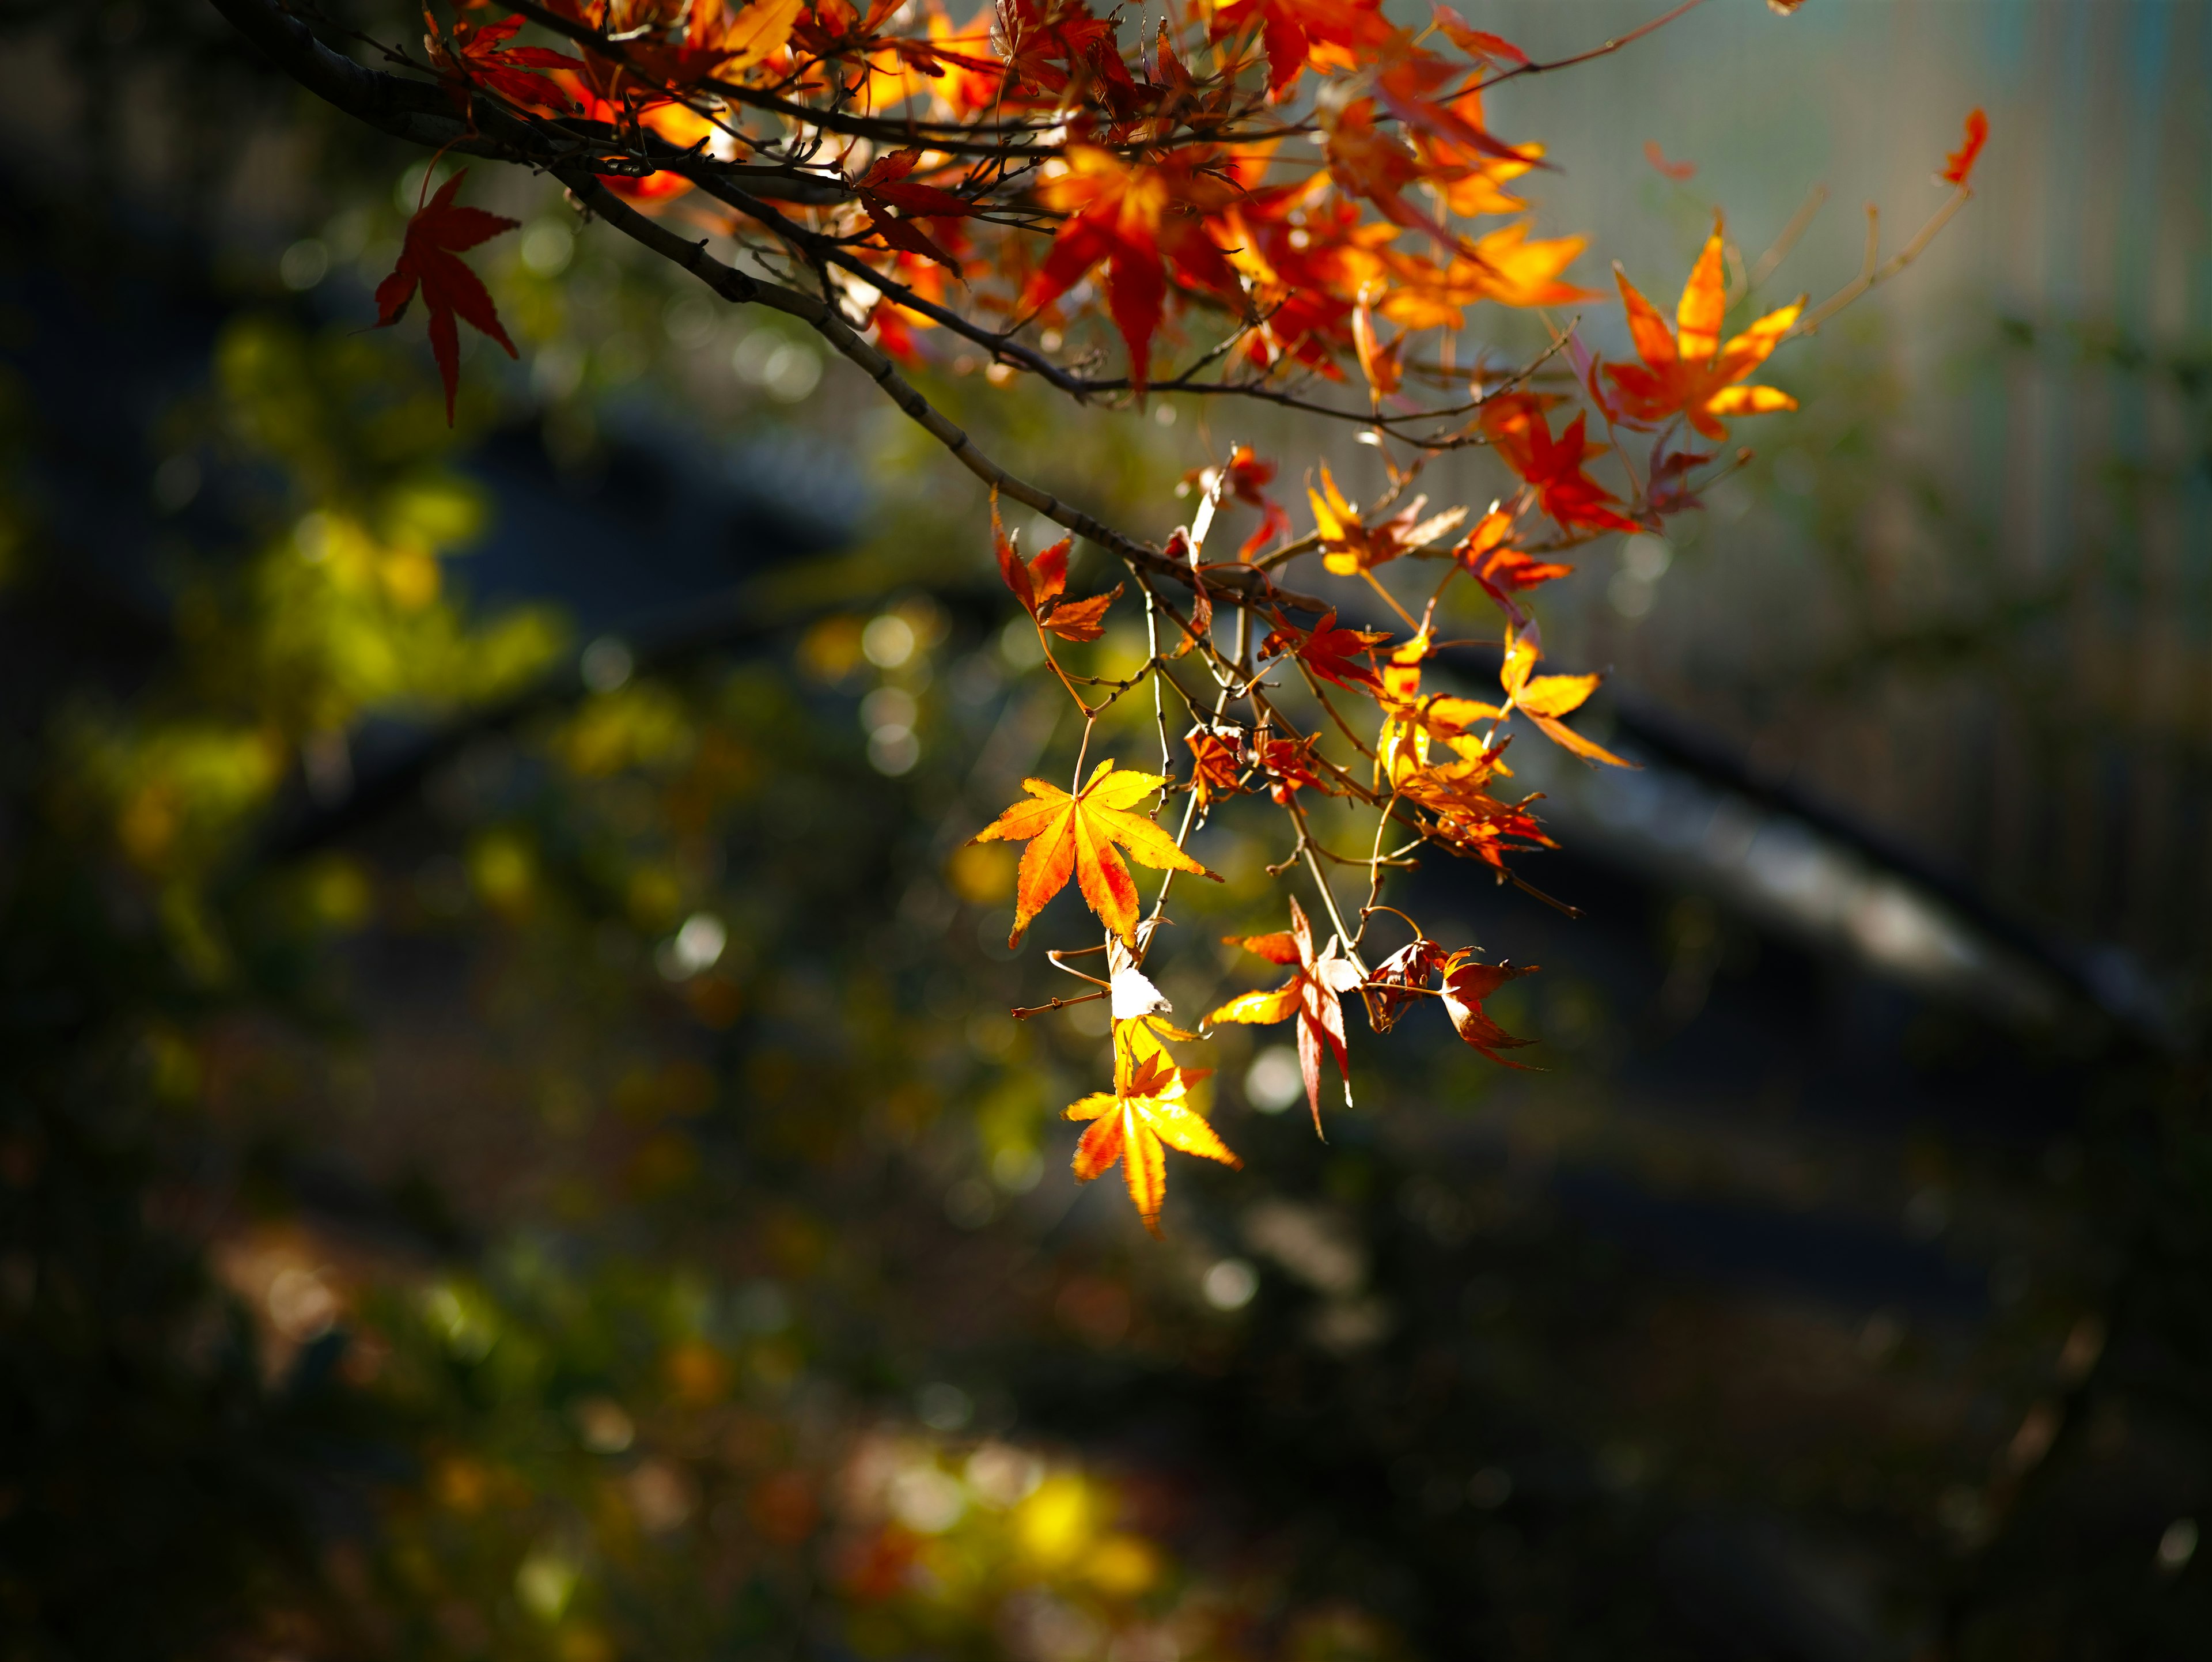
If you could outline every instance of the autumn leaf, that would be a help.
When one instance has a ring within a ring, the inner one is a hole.
[[[1689,484],[1688,473],[1715,460],[1714,453],[1666,450],[1664,435],[1655,445],[1646,478],[1645,500],[1655,513],[1670,514],[1699,507],[1702,502]]]
[[[1559,274],[1585,250],[1587,240],[1580,236],[1528,241],[1528,223],[1518,221],[1475,240],[1471,253],[1459,255],[1447,267],[1388,251],[1380,257],[1393,279],[1376,306],[1381,315],[1413,329],[1460,326],[1465,307],[1485,300],[1515,307],[1555,306],[1594,297],[1594,292],[1561,280]]]
[[[1629,768],[1638,767],[1571,729],[1560,719],[1583,705],[1602,679],[1596,674],[1532,676],[1532,671],[1540,656],[1532,632],[1509,632],[1499,678],[1510,707],[1527,715],[1552,740],[1583,759]]]
[[[1310,739],[1278,739],[1267,736],[1264,730],[1255,746],[1255,764],[1269,779],[1268,796],[1279,806],[1288,806],[1300,788],[1312,788],[1328,794],[1343,794],[1333,788],[1322,775]]]
[[[584,61],[548,48],[507,45],[526,21],[518,14],[492,23],[472,25],[465,17],[454,20],[449,43],[440,33],[436,20],[425,9],[424,19],[428,31],[425,41],[432,62],[518,106],[567,113],[576,107],[567,92],[547,76],[550,70],[584,70]]]
[[[1019,301],[1022,310],[1031,311],[1055,299],[1104,262],[1108,308],[1128,350],[1133,384],[1140,393],[1148,382],[1151,341],[1161,321],[1170,274],[1193,288],[1211,291],[1243,312],[1244,296],[1234,267],[1205,228],[1205,215],[1233,201],[1236,187],[1206,167],[1205,155],[1182,154],[1158,163],[1126,164],[1110,151],[1092,145],[1070,144],[1066,153],[1066,171],[1040,184],[1037,193],[1046,206],[1068,216]]]
[[[517,226],[519,222],[477,208],[456,205],[454,199],[467,173],[463,168],[450,179],[409,219],[397,265],[374,291],[380,329],[398,322],[419,288],[428,313],[428,337],[443,382],[449,426],[453,424],[459,375],[457,316],[498,343],[513,359],[517,350],[501,326],[488,289],[457,254]]]
[[[1402,377],[1402,356],[1407,336],[1403,332],[1386,344],[1382,343],[1375,328],[1372,309],[1364,298],[1353,309],[1352,329],[1357,360],[1370,387],[1371,398],[1377,404],[1397,394]]]
[[[867,216],[871,229],[890,247],[934,260],[957,275],[961,263],[937,242],[919,222],[925,217],[958,219],[971,216],[974,204],[949,190],[910,180],[908,177],[921,159],[921,152],[911,148],[878,156],[853,187]]]
[[[1960,148],[1948,155],[1946,167],[1938,176],[1939,181],[1962,189],[1967,188],[1973,168],[1989,137],[1989,122],[1984,109],[1976,107],[1966,118],[1963,139]]]
[[[1121,584],[1107,594],[1073,601],[1064,599],[1067,561],[1073,543],[1073,536],[1062,538],[1025,564],[1000,524],[995,490],[992,501],[992,522],[995,553],[1003,580],[1039,628],[1073,642],[1095,642],[1103,635],[1103,615],[1124,590]]]
[[[1804,309],[1802,299],[1768,314],[1723,344],[1720,333],[1726,306],[1723,227],[1717,215],[1713,229],[1686,283],[1678,307],[1676,329],[1672,330],[1617,266],[1617,280],[1640,364],[1606,364],[1604,371],[1627,418],[1653,423],[1680,413],[1701,434],[1717,441],[1728,436],[1721,417],[1795,410],[1797,401],[1777,387],[1737,384],[1764,362]]]
[[[1529,805],[1540,798],[1535,793],[1516,802],[1505,802],[1486,788],[1502,766],[1502,745],[1455,763],[1412,770],[1396,782],[1401,795],[1428,814],[1427,834],[1455,855],[1485,862],[1503,876],[1508,874],[1507,855],[1530,849],[1558,847],[1530,812]]]
[[[1323,1050],[1334,1058],[1343,1086],[1346,1107],[1352,1105],[1340,994],[1358,989],[1363,979],[1360,971],[1342,952],[1335,936],[1318,957],[1314,952],[1310,926],[1295,896],[1289,900],[1293,930],[1249,937],[1225,937],[1228,944],[1241,946],[1273,963],[1295,967],[1293,977],[1280,988],[1248,992],[1214,1010],[1206,1019],[1208,1025],[1225,1022],[1269,1026],[1297,1015],[1297,1051],[1317,1136],[1322,1133],[1318,1105]]]
[[[1515,67],[1527,65],[1530,61],[1524,51],[1497,34],[1473,28],[1455,9],[1443,5],[1432,5],[1432,15],[1437,27],[1453,44],[1478,61],[1488,61]]]
[[[1261,522],[1238,549],[1238,558],[1249,561],[1278,537],[1287,537],[1292,528],[1287,510],[1265,493],[1265,487],[1273,481],[1277,470],[1275,465],[1260,458],[1248,444],[1233,445],[1220,473],[1225,494],[1261,512]]]
[[[1407,228],[1425,231],[1445,248],[1462,248],[1463,240],[1432,213],[1404,194],[1424,182],[1426,170],[1421,158],[1398,132],[1377,123],[1376,100],[1363,97],[1334,109],[1325,107],[1322,113],[1328,174],[1339,189],[1348,195],[1364,198],[1390,221]]]
[[[1362,53],[1389,42],[1400,33],[1381,15],[1381,0],[1231,0],[1215,7],[1208,32],[1216,41],[1255,30],[1268,67],[1268,95],[1275,102],[1289,95],[1304,70],[1310,65],[1322,73],[1358,66]]]
[[[1512,595],[1571,574],[1573,566],[1550,561],[1507,545],[1513,533],[1514,517],[1493,507],[1453,551],[1454,557],[1507,615],[1516,629],[1526,629],[1529,618]]]
[[[1522,1048],[1535,1042],[1507,1033],[1484,1013],[1481,1002],[1507,982],[1536,972],[1540,965],[1481,965],[1471,949],[1455,953],[1446,963],[1441,993],[1446,1013],[1462,1038],[1494,1063],[1517,1069],[1526,1067],[1496,1054],[1500,1049]]]
[[[1133,942],[1138,900],[1134,882],[1115,844],[1127,849],[1130,857],[1152,868],[1179,870],[1223,880],[1182,849],[1167,832],[1132,808],[1168,782],[1164,776],[1116,769],[1111,760],[1101,761],[1081,791],[1073,795],[1042,780],[1025,779],[1023,787],[1036,801],[1012,805],[971,842],[1027,841],[1018,870],[1016,917],[1008,946],[1014,945],[1039,911],[1075,877],[1083,898],[1110,932],[1126,942]]]
[[[1417,497],[1407,508],[1370,527],[1361,523],[1357,508],[1344,498],[1324,461],[1320,467],[1320,491],[1309,485],[1308,493],[1327,569],[1334,575],[1349,575],[1364,572],[1448,535],[1466,517],[1463,507],[1424,519],[1425,496]]]
[[[1556,438],[1551,434],[1547,417],[1534,399],[1506,397],[1499,399],[1484,422],[1496,448],[1520,476],[1536,490],[1540,508],[1565,529],[1635,532],[1642,527],[1618,510],[1618,498],[1591,478],[1586,470],[1588,461],[1605,453],[1605,446],[1591,446],[1586,439],[1586,412],[1580,412]]]
[[[1450,212],[1466,217],[1520,212],[1528,204],[1503,188],[1542,164],[1546,147],[1537,143],[1523,143],[1510,146],[1471,146],[1455,140],[1451,132],[1431,125],[1414,131],[1410,143],[1423,164],[1425,184],[1440,192]],[[1487,135],[1480,88],[1471,87],[1449,98],[1444,106],[1462,124]]]
[[[1466,697],[1420,692],[1421,665],[1431,651],[1430,636],[1425,630],[1396,650],[1382,673],[1383,695],[1380,702],[1385,715],[1376,746],[1377,780],[1387,776],[1394,785],[1411,770],[1427,765],[1432,744],[1443,743],[1464,755],[1480,754],[1484,743],[1470,732],[1477,723],[1494,722],[1504,713],[1499,706]]]
[[[1090,1094],[1064,1110],[1066,1120],[1090,1123],[1073,1155],[1073,1169],[1079,1181],[1091,1182],[1120,1160],[1128,1191],[1147,1230],[1158,1239],[1166,1186],[1163,1146],[1240,1168],[1242,1163],[1188,1101],[1188,1087],[1210,1075],[1211,1070],[1176,1068],[1147,1018],[1116,1020],[1114,1025],[1115,1090]]]
[[[1448,957],[1446,950],[1434,941],[1420,936],[1385,959],[1369,977],[1363,990],[1373,1032],[1388,1034],[1407,1007],[1419,1001],[1419,992]]]
[[[1243,788],[1239,782],[1243,764],[1242,747],[1234,734],[1225,735],[1194,726],[1184,739],[1194,757],[1190,787],[1202,809],[1217,799],[1241,793]]]
[[[1380,691],[1381,682],[1372,669],[1354,661],[1353,654],[1367,653],[1392,638],[1388,631],[1337,628],[1334,610],[1326,612],[1310,632],[1300,631],[1277,614],[1277,627],[1263,640],[1260,654],[1264,658],[1287,654],[1296,656],[1314,675],[1350,691]]]

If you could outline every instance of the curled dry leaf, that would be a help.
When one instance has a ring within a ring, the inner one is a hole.
[[[1397,951],[1378,965],[1365,984],[1364,991],[1372,1030],[1380,1034],[1390,1032],[1407,1007],[1419,1001],[1422,990],[1449,956],[1444,947],[1422,936]]]
[[[1484,1013],[1481,1003],[1505,983],[1538,971],[1537,965],[1486,965],[1477,961],[1471,949],[1455,953],[1446,962],[1441,991],[1443,1003],[1456,1032],[1471,1046],[1498,1065],[1518,1068],[1526,1067],[1496,1054],[1499,1050],[1525,1047],[1535,1042],[1507,1033]]]

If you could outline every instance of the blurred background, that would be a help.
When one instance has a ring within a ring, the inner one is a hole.
[[[1916,265],[1777,361],[1803,411],[1739,427],[1757,457],[1660,539],[1596,549],[1542,612],[1556,658],[1614,671],[1599,715],[1638,774],[1526,762],[1565,849],[1526,868],[1579,922],[1442,861],[1388,894],[1441,938],[1544,966],[1492,1002],[1540,1072],[1493,1069],[1432,1020],[1352,1039],[1358,1102],[1313,1139],[1280,1028],[1220,1032],[1211,1111],[1244,1171],[1176,1165],[1159,1245],[1111,1183],[1079,1190],[1059,1111],[1104,1075],[1098,1006],[1018,1024],[1081,917],[1066,898],[1010,953],[1012,857],[964,841],[1074,740],[992,572],[974,484],[808,338],[716,306],[571,214],[548,184],[478,164],[469,195],[525,222],[477,255],[521,360],[467,340],[459,423],[448,433],[420,322],[365,334],[424,166],[270,74],[204,7],[170,3],[9,7],[0,38],[0,1653],[10,1659],[634,1658],[2031,1658],[2200,1656],[2212,1613],[2212,1168],[2204,1076],[2212,607],[2212,14],[2164,0],[1713,3],[1626,52],[1495,96],[1492,127],[1549,145],[1538,226],[1596,238],[1571,277],[1606,288],[1609,259],[1669,303],[1718,207],[1749,257],[1829,194],[1761,297],[1829,293],[1857,271],[1870,199],[1893,251],[1942,200],[1930,177],[1974,104],[1992,118],[1975,200]],[[1175,482],[1236,439],[1371,493],[1380,467],[1345,437],[1164,399],[1143,417],[1070,408],[925,338],[925,385],[1012,466],[1154,537],[1187,513]],[[1276,819],[1219,811],[1158,977],[1186,1020],[1265,977],[1218,937],[1281,924]],[[1541,58],[1595,44],[1651,9],[1559,0],[1462,9]],[[1479,454],[1431,471],[1432,502],[1486,503],[1505,476]],[[1471,332],[1509,360],[1541,326],[1494,312]],[[1139,662],[1141,636],[1109,633],[1095,667]],[[338,9],[390,39],[416,25],[368,5]],[[1618,351],[1619,308],[1595,301],[1583,327]],[[1112,735],[1141,758],[1150,711]]]

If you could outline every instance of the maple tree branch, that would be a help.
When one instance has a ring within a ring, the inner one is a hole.
[[[1136,566],[1170,576],[1194,589],[1198,580],[1187,567],[1000,466],[904,378],[889,356],[865,340],[827,301],[747,275],[709,255],[703,242],[690,242],[617,198],[591,173],[556,168],[554,175],[591,211],[617,229],[695,276],[732,302],[760,304],[804,321],[871,378],[903,413],[945,446],[957,461],[984,483]],[[1282,604],[1318,614],[1329,609],[1325,602],[1277,587],[1261,573],[1257,583],[1225,574],[1216,586],[1240,594],[1240,604]]]
[[[921,119],[911,117],[858,116],[805,104],[715,76],[701,76],[690,90],[694,97],[702,91],[809,126],[848,137],[913,143],[950,154],[970,154],[993,158],[1056,155],[1060,149],[1058,140],[1031,145],[1009,143],[1003,135],[1031,135],[1048,139],[1065,125],[1058,119],[988,125]],[[621,68],[641,83],[680,101],[685,92],[641,70],[620,42],[529,0],[507,0],[518,13]],[[1186,142],[1216,143],[1261,143],[1292,137],[1311,130],[1310,125],[1279,123],[1247,131],[1224,125],[1212,127],[1188,125]],[[1149,142],[1124,140],[1101,147],[1128,155],[1155,147]],[[838,54],[824,54],[815,61],[824,64]]]
[[[1770,247],[1750,268],[1742,290],[1727,296],[1725,304],[1730,307],[1757,289],[1773,274],[1813,222],[1830,194],[1826,185],[1814,185],[1805,201]]]
[[[575,189],[573,173],[588,159],[593,174],[617,170],[609,149],[634,151],[637,172],[669,171],[758,222],[815,262],[836,265],[892,299],[1077,399],[1133,391],[1131,377],[1089,377],[1066,369],[1040,351],[927,298],[858,257],[836,240],[799,225],[769,204],[772,199],[821,206],[851,199],[857,192],[842,174],[724,161],[674,144],[647,131],[631,140],[607,123],[572,117],[536,117],[506,108],[482,86],[471,88],[468,117],[458,113],[448,87],[369,69],[326,46],[278,0],[210,0],[224,16],[295,80],[334,105],[391,136],[433,149],[522,163],[553,173]],[[1393,414],[1343,408],[1252,380],[1196,379],[1239,337],[1241,331],[1150,391],[1237,398],[1384,430],[1425,450],[1455,449],[1488,442],[1476,433],[1422,435],[1404,429],[1474,412],[1496,393],[1524,383],[1553,352],[1546,351],[1517,375],[1462,404]],[[936,125],[884,118],[840,117],[711,79],[716,92],[851,136],[896,143],[902,137],[939,149],[1006,159],[1030,152],[1001,143],[960,143],[937,134]],[[523,15],[622,64],[625,72],[676,97],[680,93],[639,70],[619,45],[526,0],[516,0]],[[1082,533],[1120,551],[1116,541]]]
[[[1684,0],[1672,10],[1620,36],[1610,39],[1595,48],[1563,58],[1547,61],[1528,61],[1481,82],[1474,90],[1485,90],[1520,76],[1547,73],[1583,64],[1613,53],[1674,21],[1701,4],[1704,0]]]
[[[209,0],[214,9],[291,79],[339,109],[392,137],[439,151],[544,166],[574,158],[547,146],[541,137],[549,132],[574,137],[580,148],[592,148],[591,128],[605,125],[577,119],[540,121],[514,115],[475,93],[475,122],[460,113],[444,87],[367,67],[325,45],[304,21],[273,0]],[[745,178],[756,193],[793,201],[825,203],[846,199],[852,193],[841,179],[802,175],[784,168],[719,162],[718,171]],[[652,134],[644,141],[648,159],[662,166],[654,147],[665,147],[669,161],[690,154]]]
[[[1065,997],[1056,997],[1040,1006],[1012,1008],[1008,1013],[1015,1020],[1025,1020],[1033,1016],[1105,998],[1109,995],[1104,991],[1093,991],[1086,994]]]
[[[1364,981],[1370,973],[1358,954],[1352,934],[1339,908],[1332,889],[1315,855],[1314,845],[1304,810],[1294,795],[1285,806],[1298,826],[1300,849],[1349,961],[1358,971]]]
[[[1797,322],[1784,339],[1814,333],[1823,323],[1877,285],[1897,276],[1917,259],[1936,235],[1973,195],[1971,186],[1961,185],[1899,253],[1877,267],[1878,209],[1869,204],[1869,236],[1866,259],[1861,275]]]

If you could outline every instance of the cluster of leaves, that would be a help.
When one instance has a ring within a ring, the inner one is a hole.
[[[1623,273],[1617,281],[1636,357],[1604,362],[1570,327],[1534,361],[1507,366],[1460,341],[1473,305],[1540,308],[1597,295],[1564,279],[1584,238],[1537,239],[1516,182],[1547,166],[1542,144],[1495,136],[1485,102],[1500,86],[1618,50],[1689,6],[1588,52],[1547,64],[1440,5],[1418,30],[1392,21],[1376,0],[1240,0],[1139,23],[1078,0],[1009,0],[963,24],[939,6],[828,0],[547,0],[489,21],[430,20],[422,50],[382,46],[386,60],[433,77],[449,149],[546,167],[586,210],[738,301],[806,321],[993,488],[997,563],[1084,726],[1068,788],[1039,779],[978,838],[1023,842],[1014,937],[1073,880],[1104,928],[1105,976],[1078,973],[1110,1002],[1117,1036],[1115,1092],[1069,1110],[1093,1123],[1075,1159],[1086,1177],[1121,1159],[1139,1212],[1156,1225],[1164,1191],[1159,1144],[1234,1159],[1180,1102],[1188,1076],[1159,1048],[1167,1004],[1141,970],[1177,873],[1214,876],[1188,845],[1219,799],[1262,789],[1280,807],[1329,934],[1319,954],[1304,913],[1263,953],[1298,967],[1291,984],[1216,1013],[1217,1020],[1297,1022],[1316,1129],[1322,1051],[1347,1068],[1340,998],[1357,992],[1379,1033],[1409,1001],[1439,998],[1462,1038],[1489,1058],[1516,1042],[1481,1014],[1482,993],[1518,971],[1445,947],[1381,899],[1386,877],[1434,847],[1527,888],[1513,857],[1553,845],[1528,795],[1502,789],[1515,718],[1584,762],[1629,765],[1566,720],[1591,698],[1596,675],[1535,673],[1544,647],[1528,595],[1572,571],[1560,554],[1696,508],[1732,418],[1794,409],[1788,393],[1748,380],[1779,346],[1908,263],[1964,201],[1988,125],[1978,111],[1940,179],[1952,194],[1912,242],[1810,312],[1801,297],[1729,332],[1728,320],[1788,251],[1789,237],[1748,268],[1716,219],[1669,325]],[[1158,545],[1105,526],[993,463],[901,374],[953,341],[988,356],[995,379],[1030,374],[1079,397],[1139,401],[1158,391],[1261,402],[1356,424],[1384,465],[1388,488],[1363,509],[1321,464],[1305,537],[1267,493],[1275,469],[1243,447],[1193,472],[1196,514]],[[458,203],[458,176],[422,204],[378,305],[387,325],[422,291],[451,411],[459,317],[509,347],[489,296],[456,256],[506,226]],[[1095,640],[1122,587],[1078,601],[1065,594],[1072,537],[1026,561],[996,521],[998,496],[1014,498],[1119,557],[1143,597],[1149,652],[1137,672],[1109,683],[1070,673],[1054,644]],[[1486,512],[1431,511],[1412,488],[1430,459],[1479,446],[1514,476]],[[1160,715],[1158,771],[1087,764],[1098,718],[1146,685]],[[1504,619],[1497,642],[1439,639],[1438,606],[1462,574]],[[1340,602],[1285,587],[1292,563],[1309,556],[1403,629],[1339,621]],[[1326,846],[1301,794],[1357,802],[1375,815],[1365,855]],[[1422,685],[1471,649],[1498,654],[1495,699]],[[1233,502],[1262,515],[1233,561],[1204,559],[1213,520]],[[1413,928],[1412,943],[1371,965],[1370,930],[1394,914]],[[1426,597],[1409,601],[1386,582],[1422,560],[1442,568]],[[1164,709],[1171,696],[1188,714],[1188,770],[1178,778]],[[1323,865],[1367,874],[1361,903],[1343,905]],[[1147,911],[1128,862],[1166,874]],[[1097,328],[1110,321],[1127,364],[1113,375]],[[698,244],[667,228],[672,215],[711,234]],[[1630,433],[1650,441],[1641,469],[1621,446]],[[1617,451],[1620,489],[1590,472]],[[1158,817],[1176,794],[1187,797],[1174,832]],[[1198,334],[1177,368],[1157,361]],[[1329,393],[1357,375],[1364,401]],[[552,45],[515,44],[533,24]]]

